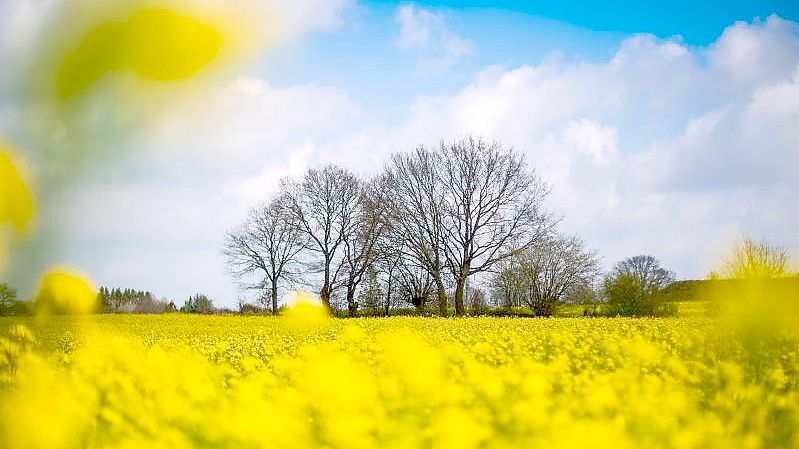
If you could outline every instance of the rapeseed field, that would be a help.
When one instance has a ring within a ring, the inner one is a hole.
[[[97,317],[0,318],[0,448],[347,448],[799,448],[798,335],[788,326],[756,337],[705,318],[461,318],[451,319],[404,317],[337,320],[320,316],[304,317],[206,316],[176,314],[155,316],[102,315]]]

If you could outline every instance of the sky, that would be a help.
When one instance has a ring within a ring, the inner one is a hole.
[[[263,1],[261,5],[269,14],[271,40],[234,72],[220,80],[199,99],[173,104],[102,163],[81,170],[50,199],[59,210],[40,214],[41,227],[59,230],[45,242],[49,251],[32,265],[65,264],[87,273],[99,284],[148,290],[181,303],[190,293],[205,292],[219,305],[234,306],[239,298],[251,298],[226,271],[222,251],[225,232],[240,224],[249,208],[269,198],[282,177],[300,176],[308,167],[335,161],[365,176],[375,173],[391,153],[474,134],[524,152],[529,163],[553,189],[546,205],[561,218],[560,231],[578,235],[601,255],[604,268],[629,255],[652,254],[683,279],[704,277],[736,239],[749,235],[782,245],[798,256],[799,179],[799,4],[790,1],[674,2],[511,2],[446,1],[406,3],[344,0]],[[16,67],[31,56],[31,40],[47,30],[42,18],[56,10],[57,0],[2,0],[0,4],[0,138],[25,145],[27,110],[6,67]]]

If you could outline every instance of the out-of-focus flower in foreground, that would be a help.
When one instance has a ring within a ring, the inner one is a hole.
[[[223,42],[222,34],[215,27],[194,18],[163,7],[145,7],[133,11],[129,16],[120,20],[108,19],[101,21],[86,32],[71,50],[66,52],[56,71],[56,92],[60,100],[69,100],[85,92],[107,75],[114,73],[130,72],[144,79],[154,81],[177,81],[193,76],[219,55]]]
[[[328,312],[318,297],[304,291],[296,291],[291,294],[288,300],[287,308],[281,316],[290,324],[302,326],[318,324],[323,323],[329,316]]]
[[[7,228],[9,224],[18,233],[27,229],[31,222],[34,212],[33,200],[31,193],[13,160],[9,149],[0,142],[0,274],[2,274],[7,263]]]
[[[55,268],[47,273],[42,277],[41,284],[33,305],[38,315],[60,314],[81,315],[90,313],[95,310],[97,301],[97,293],[91,283],[83,277],[63,268]]]

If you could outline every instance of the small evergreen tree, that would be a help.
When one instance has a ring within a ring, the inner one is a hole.
[[[366,283],[360,295],[359,302],[370,315],[376,316],[380,314],[381,304],[383,304],[384,294],[377,276],[376,270],[370,268],[367,273]]]
[[[189,297],[180,310],[181,312],[190,313],[195,313],[210,314],[214,312],[213,301],[203,294],[199,293]]]
[[[24,309],[24,304],[17,300],[17,292],[6,283],[0,281],[0,316],[17,315]]]

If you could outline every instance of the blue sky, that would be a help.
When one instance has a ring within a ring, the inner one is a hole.
[[[644,32],[654,34],[662,38],[679,35],[690,45],[706,45],[715,40],[721,30],[735,21],[767,16],[775,13],[789,20],[799,19],[799,3],[785,0],[728,0],[700,1],[684,0],[652,2],[630,0],[601,2],[569,0],[557,1],[439,1],[425,2],[426,6],[459,9],[492,9],[522,13],[533,17],[559,21],[567,24],[592,30],[630,34]],[[377,2],[387,4],[392,2]]]
[[[605,267],[626,256],[652,253],[681,278],[704,277],[734,240],[744,235],[767,238],[799,255],[799,237],[796,233],[799,153],[799,2],[686,2],[422,2],[406,3],[345,0],[258,1],[275,27],[270,41],[242,68],[229,74],[192,101],[164,107],[161,119],[123,143],[99,140],[98,146],[124,147],[102,167],[79,175],[49,201],[79,213],[45,212],[41,227],[57,227],[61,238],[35,259],[39,265],[66,264],[82,269],[103,285],[145,289],[179,301],[200,290],[228,306],[253,293],[241,291],[225,270],[221,249],[225,231],[238,225],[250,207],[273,194],[282,176],[299,176],[307,167],[335,161],[365,176],[375,173],[390,153],[473,133],[519,149],[553,189],[547,206],[562,218],[561,231],[579,236],[600,253]],[[31,55],[27,42],[46,35],[44,27],[60,0],[10,0],[0,3],[0,66],[20,67]],[[16,98],[13,76],[0,73],[0,136],[18,143],[33,139],[24,123],[37,112]]]
[[[496,64],[512,67],[527,63],[536,63],[553,52],[558,52],[570,58],[585,59],[610,57],[625,34],[620,32],[599,32],[564,22],[515,11],[492,8],[471,8],[460,10],[448,7],[437,12],[447,19],[447,26],[452,32],[469,40],[474,47],[468,56],[457,61],[452,70],[434,70],[418,66],[416,53],[403,51],[393,44],[399,33],[396,25],[397,3],[367,3],[345,12],[346,22],[338,29],[329,33],[313,35],[297,45],[278,50],[274,56],[265,58],[265,66],[258,71],[278,85],[291,85],[299,81],[344,86],[350,94],[359,99],[389,106],[400,104],[407,96],[453,92],[470,81],[475,73],[485,66]]]
[[[606,60],[612,56],[625,38],[638,33],[652,34],[660,39],[676,38],[684,45],[701,50],[714,42],[725,28],[737,21],[749,22],[776,14],[784,19],[795,20],[799,17],[799,2],[768,1],[653,2],[619,1],[602,3],[582,1],[542,2],[478,1],[398,2],[376,1],[361,2],[343,11],[341,27],[328,32],[311,34],[300,42],[267,53],[254,73],[267,79],[277,87],[306,83],[337,86],[345,89],[352,98],[382,109],[388,114],[401,112],[407,99],[420,95],[452,94],[470,82],[476,73],[489,65],[515,67],[526,64],[538,64],[546,57],[559,57],[573,62]],[[446,70],[419,66],[416,53],[403,51],[394,44],[399,32],[396,25],[397,9],[403,3],[433,10],[445,19],[448,30],[470,41],[472,50]]]

